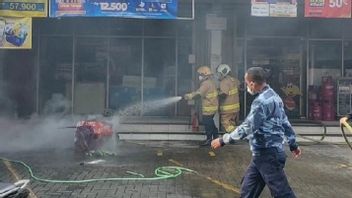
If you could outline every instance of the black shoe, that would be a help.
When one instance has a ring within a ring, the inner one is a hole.
[[[213,140],[207,140],[203,142],[199,145],[202,146],[210,146],[211,145],[211,141]]]

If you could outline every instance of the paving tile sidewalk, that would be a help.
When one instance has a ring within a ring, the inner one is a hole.
[[[186,198],[197,197],[239,197],[238,191],[240,186],[240,182],[251,157],[247,143],[227,146],[214,152],[215,156],[209,155],[210,148],[199,148],[195,142],[160,142],[141,141],[137,142],[119,142],[117,156],[104,158],[105,162],[96,164],[86,163],[95,159],[84,159],[75,157],[71,149],[63,150],[29,151],[18,153],[1,153],[0,156],[24,161],[31,166],[35,175],[44,178],[68,180],[77,180],[108,177],[139,177],[128,173],[128,171],[143,174],[145,178],[154,177],[154,169],[163,166],[183,166],[199,172],[196,174],[187,172],[173,179],[149,181],[137,181],[133,180],[121,181],[102,181],[87,183],[68,184],[62,183],[48,183],[31,180],[30,189],[35,193],[31,197],[56,198],[63,197],[91,198],[134,197],[143,198],[147,197],[156,198],[171,198],[182,197]],[[303,146],[303,157],[299,160],[292,160],[289,152],[286,170],[290,184],[296,193],[297,197],[311,198],[332,197],[350,197],[352,192],[352,153],[346,146],[326,145]],[[10,171],[8,165],[0,162],[0,180],[7,181],[14,181],[16,176],[22,178],[29,178],[28,171],[20,165],[13,163],[9,164],[14,171]],[[261,197],[271,197],[266,187]]]

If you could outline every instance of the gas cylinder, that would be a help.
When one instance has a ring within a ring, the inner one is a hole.
[[[313,120],[321,120],[322,116],[322,109],[320,104],[319,101],[314,101],[312,105],[312,116]]]
[[[310,101],[309,106],[308,114],[308,118],[312,120],[314,119],[313,114],[314,105],[313,107],[314,101]]]
[[[322,108],[324,109],[322,110],[323,114],[322,119],[325,121],[331,121],[335,120],[335,108],[333,103],[327,102],[323,102]]]
[[[315,111],[318,111],[318,114],[320,114],[320,110],[318,110],[316,109],[320,107],[316,107],[317,105],[319,106],[319,93],[320,87],[318,86],[310,85],[308,91],[308,99],[309,105],[308,118],[314,120],[315,117],[313,112],[315,108]]]
[[[326,77],[322,77],[322,100],[327,101],[332,101],[334,100],[335,90],[334,84],[331,76],[324,76]]]

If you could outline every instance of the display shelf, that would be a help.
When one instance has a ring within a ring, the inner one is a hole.
[[[338,78],[337,81],[337,115],[339,116],[343,116],[347,114],[352,112],[352,106],[351,108],[352,100],[352,78]]]

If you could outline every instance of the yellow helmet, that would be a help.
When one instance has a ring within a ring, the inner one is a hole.
[[[212,75],[212,73],[211,69],[207,66],[202,66],[197,69],[197,73],[200,75],[207,76]]]

